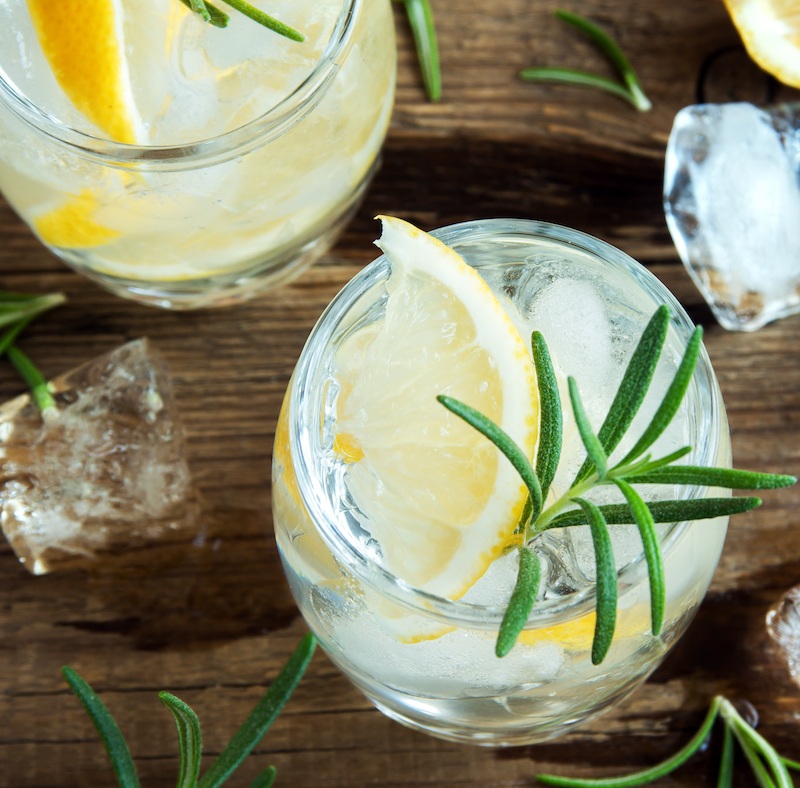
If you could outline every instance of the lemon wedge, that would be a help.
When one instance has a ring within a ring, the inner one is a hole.
[[[795,0],[725,0],[727,9],[751,58],[762,68],[789,86],[800,88],[800,4]]]
[[[347,467],[347,484],[380,547],[386,568],[404,581],[427,592],[450,599],[459,599],[514,539],[514,531],[528,494],[514,468],[488,440],[437,403],[438,394],[453,396],[478,409],[507,432],[530,457],[534,455],[538,433],[538,389],[527,343],[481,276],[452,249],[403,220],[380,216],[384,228],[378,244],[392,265],[384,318],[352,334],[339,348],[335,361],[340,390],[337,402],[335,445]]]
[[[123,13],[118,0],[28,0],[28,9],[44,54],[59,85],[73,104],[81,113],[114,141],[133,144],[141,140],[134,106],[123,37]]]
[[[120,236],[119,232],[98,222],[93,218],[100,206],[93,192],[89,189],[85,189],[59,206],[33,219],[32,224],[35,231],[44,242],[52,246],[66,248],[89,248],[107,243]]]
[[[108,139],[124,144],[148,144],[147,125],[137,107],[136,95],[154,105],[165,83],[165,76],[154,77],[153,62],[167,56],[167,43],[189,11],[178,3],[164,4],[163,0],[138,0],[128,5],[122,0],[27,0],[28,11],[42,51],[58,84],[74,107]],[[39,237],[48,245],[60,248],[88,248],[101,246],[119,237],[121,230],[99,223],[95,217],[98,209],[107,205],[103,190],[110,185],[98,183],[75,194],[65,195],[60,205],[34,218],[32,223]],[[118,195],[134,180],[131,174],[107,170],[105,174]],[[131,63],[146,76],[139,79],[137,92]]]

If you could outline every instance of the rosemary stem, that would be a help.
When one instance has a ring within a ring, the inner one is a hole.
[[[8,352],[9,348],[11,348],[19,335],[35,317],[34,313],[21,319],[15,323],[0,336],[0,356]]]
[[[273,31],[285,37],[297,42],[302,42],[306,39],[303,34],[291,27],[277,20],[244,0],[222,0],[228,5],[234,8],[246,16]]]
[[[185,6],[198,15],[206,22],[218,28],[225,28],[229,21],[229,16],[205,0],[180,0]]]
[[[598,473],[593,472],[591,476],[572,486],[552,504],[543,510],[533,523],[529,526],[526,536],[526,541],[537,536],[546,530],[549,523],[559,514],[577,497],[581,497],[599,483]]]
[[[58,411],[55,400],[44,377],[31,359],[16,346],[10,345],[6,351],[9,360],[30,388],[32,398],[44,416]]]
[[[553,775],[536,775],[537,782],[552,786],[562,786],[572,788],[633,788],[666,776],[681,766],[699,750],[705,742],[710,734],[715,721],[720,711],[721,703],[725,700],[720,696],[716,696],[712,702],[705,718],[699,729],[688,743],[672,756],[655,766],[625,777],[617,777],[594,779],[585,779],[561,777]]]
[[[732,729],[734,735],[739,741],[746,754],[756,747],[757,758],[759,754],[763,760],[766,770],[772,773],[765,776],[767,780],[772,779],[777,788],[793,788],[793,783],[785,765],[780,757],[766,740],[744,720],[731,703],[726,698],[720,698],[720,714],[726,722]],[[754,771],[758,771],[752,760],[751,761]]]

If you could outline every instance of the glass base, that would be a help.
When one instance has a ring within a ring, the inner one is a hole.
[[[73,256],[69,251],[52,249],[68,265],[118,296],[156,307],[173,310],[189,310],[233,305],[249,299],[267,290],[284,284],[299,276],[328,250],[359,207],[380,161],[374,164],[343,206],[339,205],[314,228],[304,235],[278,250],[271,250],[251,260],[240,263],[235,270],[228,273],[188,280],[150,282],[113,276],[92,270],[78,255]]]
[[[529,717],[507,714],[505,709],[491,709],[502,704],[502,698],[490,703],[476,703],[486,715],[481,719],[469,719],[442,706],[452,705],[453,701],[433,701],[431,709],[426,709],[426,698],[410,703],[407,698],[400,704],[385,703],[386,699],[378,700],[371,693],[365,692],[367,697],[383,714],[406,727],[443,740],[486,747],[500,748],[533,745],[563,736],[577,726],[582,726],[613,708],[645,682],[650,671],[632,677],[623,685],[610,692],[600,690],[585,697],[583,709],[573,703],[562,703],[555,697],[550,704],[543,698]],[[363,684],[357,685],[364,692]]]

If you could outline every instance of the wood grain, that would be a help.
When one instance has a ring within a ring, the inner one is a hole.
[[[32,578],[4,544],[0,551],[0,787],[112,785],[113,778],[94,729],[59,675],[60,665],[71,664],[102,694],[128,738],[145,786],[173,785],[178,771],[174,725],[155,694],[167,688],[193,705],[203,721],[207,759],[219,751],[305,632],[282,576],[271,534],[269,477],[274,424],[291,369],[316,318],[341,285],[374,256],[375,213],[399,214],[427,228],[478,217],[532,217],[572,226],[610,241],[649,266],[707,329],[707,345],[727,402],[737,465],[770,471],[800,471],[800,318],[787,319],[753,334],[732,334],[718,327],[680,264],[665,227],[661,202],[664,151],[674,114],[696,100],[798,100],[800,95],[764,76],[744,55],[721,1],[581,0],[571,7],[611,29],[635,64],[655,109],[640,115],[613,97],[585,90],[523,83],[515,75],[526,66],[551,64],[604,72],[608,68],[593,48],[552,16],[552,6],[539,0],[432,0],[439,25],[444,81],[444,100],[436,106],[425,102],[408,27],[397,6],[400,64],[396,108],[381,167],[362,207],[334,250],[297,282],[235,309],[173,315],[116,299],[56,262],[5,205],[0,206],[0,288],[27,291],[64,290],[70,302],[39,321],[25,336],[24,346],[50,377],[136,336],[151,336],[169,363],[187,432],[191,467],[214,513],[203,545],[173,545],[142,551],[106,568]],[[762,730],[784,753],[800,759],[797,737],[800,696],[765,630],[764,615],[786,588],[800,581],[800,488],[771,493],[766,507],[734,520],[714,585],[689,632],[648,683],[615,712],[547,745],[496,751],[447,744],[406,730],[378,714],[319,653],[287,710],[246,766],[237,785],[271,762],[278,766],[280,786],[424,786],[428,788],[533,785],[536,771],[604,775],[647,765],[678,748],[696,728],[713,693],[755,705]],[[689,767],[661,782],[665,787],[713,785],[714,746]],[[0,367],[0,399],[11,398],[22,390],[8,367]]]

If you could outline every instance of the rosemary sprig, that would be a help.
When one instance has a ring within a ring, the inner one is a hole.
[[[441,99],[442,89],[442,84],[438,42],[432,7],[429,0],[394,0],[404,5],[414,40],[424,85],[428,99],[432,102],[437,102]]]
[[[617,463],[609,458],[625,436],[648,391],[662,351],[671,317],[665,305],[654,312],[634,351],[600,430],[595,434],[583,406],[576,380],[568,378],[568,387],[576,424],[588,456],[569,489],[546,507],[544,491],[549,490],[561,452],[562,418],[557,382],[544,338],[536,331],[531,340],[540,404],[540,444],[535,468],[514,441],[487,417],[459,400],[441,394],[438,401],[484,435],[509,459],[528,489],[528,502],[517,529],[523,538],[517,582],[497,637],[496,655],[507,655],[526,622],[539,591],[539,563],[533,559],[536,538],[546,530],[583,525],[590,526],[597,570],[596,619],[592,650],[592,663],[602,663],[611,645],[616,619],[617,574],[607,526],[614,524],[634,524],[638,528],[649,575],[652,635],[657,636],[663,627],[666,599],[663,560],[654,524],[714,518],[748,511],[762,504],[758,497],[730,497],[646,502],[632,485],[643,483],[760,490],[787,487],[797,482],[794,476],[674,464],[689,452],[688,446],[657,459],[646,453],[674,417],[687,390],[700,354],[702,334],[698,328],[693,334],[663,399],[633,448]],[[600,485],[617,487],[624,502],[598,505],[586,497]]]
[[[57,408],[55,399],[50,391],[48,383],[31,359],[16,346],[12,346],[7,349],[6,354],[11,363],[29,387],[32,399],[43,415],[55,412]]]
[[[177,788],[217,788],[228,779],[263,737],[295,690],[314,654],[317,639],[309,632],[300,642],[271,686],[203,778],[199,780],[202,740],[199,719],[189,705],[170,693],[161,692],[158,697],[172,712],[178,732],[180,755],[180,769]],[[99,734],[108,754],[120,788],[138,788],[140,784],[136,768],[126,741],[111,713],[89,685],[70,666],[64,666],[62,672],[68,684],[84,706]],[[277,771],[271,766],[252,783],[253,788],[268,788],[274,783]]]
[[[228,778],[263,737],[295,690],[312,658],[317,643],[313,634],[308,633],[299,644],[276,679],[220,755],[199,783],[199,788],[215,788],[225,782]]]
[[[566,68],[550,67],[529,68],[520,72],[520,78],[529,81],[549,81],[601,89],[623,99],[640,111],[647,111],[652,108],[652,104],[644,92],[632,66],[620,47],[609,34],[586,18],[564,10],[556,10],[556,17],[573,26],[588,37],[600,50],[620,76],[621,83],[595,74]]]
[[[7,355],[12,364],[29,386],[32,398],[43,414],[55,412],[56,404],[45,379],[30,358],[13,345],[17,338],[32,320],[44,312],[62,303],[67,299],[60,293],[41,296],[4,291],[0,291],[0,327],[7,327],[0,337],[0,356]]]
[[[796,769],[800,764],[780,756],[772,745],[746,722],[729,701],[720,695],[713,699],[708,712],[698,731],[687,744],[672,756],[652,767],[626,776],[595,779],[572,778],[546,774],[536,776],[536,780],[545,785],[567,788],[632,788],[652,782],[671,773],[683,765],[705,746],[716,721],[721,718],[723,726],[723,745],[717,787],[726,788],[732,785],[734,761],[734,745],[738,743],[759,785],[765,788],[792,788],[793,784],[788,769]]]
[[[29,321],[44,312],[60,304],[64,303],[66,299],[64,295],[59,293],[41,296],[4,291],[0,291],[0,328],[18,324],[24,321]]]
[[[294,41],[301,42],[305,40],[304,35],[298,31],[257,8],[244,0],[221,0],[225,3],[256,22],[278,34]],[[226,28],[229,22],[228,15],[206,0],[181,0],[181,2],[206,22],[220,28]]]

